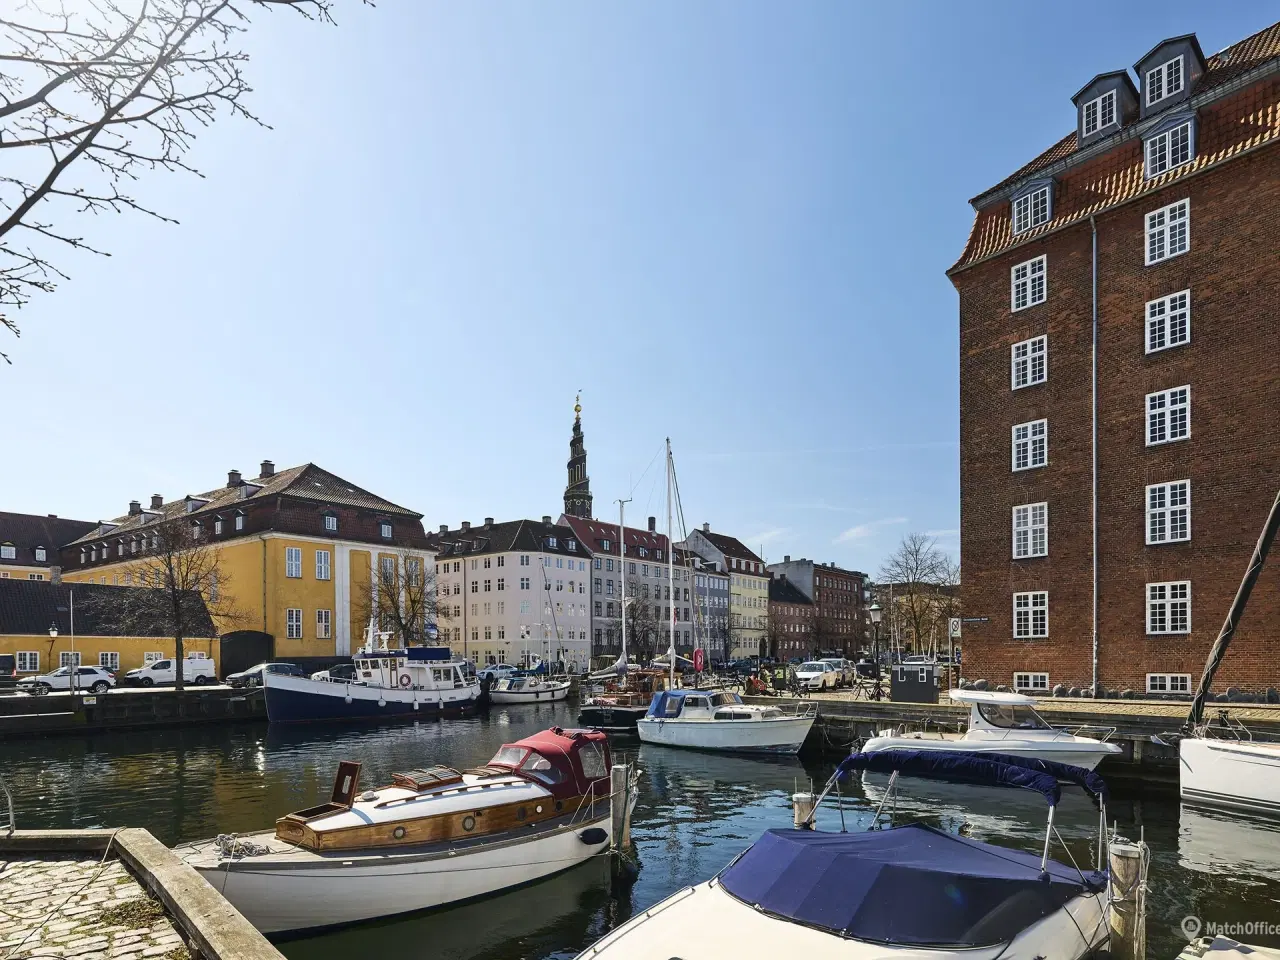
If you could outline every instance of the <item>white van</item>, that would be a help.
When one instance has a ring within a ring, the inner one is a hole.
[[[141,668],[127,671],[125,683],[148,687],[158,685],[173,685],[176,681],[176,662],[172,657],[147,663]],[[214,661],[205,655],[187,657],[183,662],[183,682],[199,685],[217,683]]]

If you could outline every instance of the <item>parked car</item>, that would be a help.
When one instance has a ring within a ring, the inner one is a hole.
[[[902,664],[929,664],[934,662],[933,658],[927,655],[911,655],[902,660]]]
[[[311,674],[311,680],[328,680],[336,682],[355,682],[359,680],[354,663],[341,663],[321,671]]]
[[[35,695],[44,695],[53,690],[71,690],[74,673],[75,689],[98,694],[105,693],[117,684],[115,675],[105,668],[98,666],[81,666],[76,668],[63,667],[48,674],[20,679],[16,687],[20,691]]]
[[[510,677],[517,672],[518,668],[508,664],[502,663],[497,664],[490,664],[479,668],[477,672],[477,679],[482,681],[485,677],[489,677],[491,683]]]
[[[831,657],[823,657],[822,662],[830,664],[836,672],[838,676],[837,686],[847,686],[852,683],[855,675],[853,664],[845,658]]]
[[[302,677],[308,676],[301,668],[291,663],[275,662],[265,662],[256,665],[244,671],[227,675],[225,679],[227,685],[238,688],[263,686],[263,673],[268,673]]]
[[[811,690],[822,690],[833,689],[837,685],[838,675],[830,663],[823,661],[810,661],[802,664],[796,671],[796,676],[800,685]]]
[[[147,687],[159,685],[171,685],[176,682],[177,662],[173,657],[146,663],[143,667],[127,671],[123,680],[123,684]],[[190,657],[182,660],[183,682],[197,685],[212,684],[217,682],[216,672],[213,660],[206,657]]]
[[[15,686],[18,680],[18,676],[16,666],[16,654],[0,654],[0,688]]]

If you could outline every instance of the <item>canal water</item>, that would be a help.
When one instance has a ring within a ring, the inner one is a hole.
[[[226,725],[0,742],[0,769],[15,794],[21,828],[144,826],[166,843],[266,828],[276,817],[327,798],[338,760],[361,760],[364,784],[386,782],[392,772],[438,762],[462,768],[485,762],[500,745],[553,725],[573,726],[575,709],[564,704],[495,708],[488,717],[380,727]],[[618,741],[615,752],[637,760],[643,772],[633,831],[639,868],[633,883],[613,883],[604,859],[513,893],[445,910],[282,942],[280,948],[290,960],[323,960],[380,954],[436,960],[516,960],[571,957],[606,932],[679,888],[708,879],[767,828],[790,826],[790,793],[829,774],[829,763],[754,759],[653,748]],[[1149,957],[1171,960],[1187,939],[1180,931],[1184,918],[1195,917],[1203,924],[1280,923],[1280,830],[1259,821],[1181,807],[1172,787],[1115,784],[1110,814],[1127,837],[1144,835],[1153,852],[1149,906]],[[903,779],[893,809],[897,823],[910,818],[1000,844],[1038,851],[1044,839],[1045,808],[1039,795],[1026,791],[982,789]],[[1091,861],[1097,814],[1082,794],[1066,792],[1057,826],[1071,854],[1083,865]],[[853,783],[842,798],[844,826],[856,831],[870,825],[886,781]],[[840,830],[840,809],[823,804],[819,828]],[[1280,947],[1280,937],[1255,933],[1239,939]],[[1069,855],[1055,842],[1054,857],[1069,862]]]

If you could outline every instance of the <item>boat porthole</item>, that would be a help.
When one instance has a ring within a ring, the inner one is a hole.
[[[404,826],[399,826],[394,829],[393,833],[393,837],[398,840],[403,839],[406,833]]]
[[[564,802],[557,800],[555,806],[557,812],[562,811],[563,807],[563,803]]]
[[[474,816],[469,815],[463,818],[462,826],[465,832],[471,832],[475,826],[475,820]]]
[[[543,808],[541,805],[537,805],[534,812],[539,813],[539,814],[543,812]]]
[[[517,821],[524,821],[526,818],[526,808],[522,806],[517,809]]]

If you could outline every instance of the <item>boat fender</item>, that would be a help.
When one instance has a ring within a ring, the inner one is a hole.
[[[417,711],[419,708],[419,704],[417,700],[413,700],[412,706],[413,710]]]
[[[597,827],[591,827],[579,833],[579,839],[585,844],[591,846],[596,846],[608,841],[608,834],[604,829]]]
[[[386,703],[385,699],[380,698],[378,702],[379,707],[385,707]]]
[[[412,679],[410,675],[406,673],[402,673],[399,677],[399,684],[401,688],[408,689],[412,684]]]

